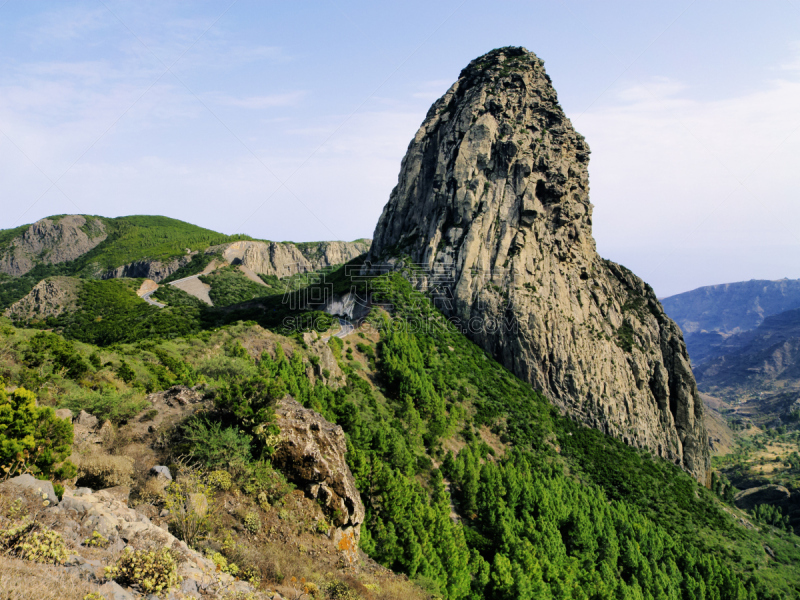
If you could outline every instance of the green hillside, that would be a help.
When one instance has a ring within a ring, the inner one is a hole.
[[[0,276],[0,312],[24,296],[42,279],[56,275],[95,278],[111,269],[145,259],[165,262],[186,255],[186,249],[202,252],[210,246],[250,238],[242,235],[228,236],[178,220],[160,216],[139,215],[114,218],[96,217],[106,226],[107,238],[97,246],[75,260],[58,264],[37,264],[31,271],[20,277]],[[11,241],[30,226],[26,225],[10,230],[0,230],[0,255],[7,249]]]
[[[86,282],[80,296],[82,310],[51,324],[67,337],[3,327],[4,362],[1,373],[11,384],[32,388],[44,402],[107,412],[123,420],[144,409],[141,393],[182,382],[193,386],[202,374],[216,403],[217,442],[246,448],[242,455],[249,462],[270,454],[258,434],[259,420],[269,420],[269,404],[286,392],[344,428],[348,443],[348,461],[368,511],[361,542],[363,550],[386,566],[409,575],[434,597],[508,599],[559,598],[793,598],[800,589],[800,537],[762,522],[744,527],[740,513],[671,464],[561,416],[547,400],[500,365],[447,322],[428,300],[397,273],[378,282],[380,299],[390,310],[373,309],[366,326],[343,341],[334,337],[328,343],[346,377],[346,386],[335,388],[308,376],[309,369],[320,376],[319,361],[300,338],[278,338],[297,349],[292,356],[272,353],[251,358],[238,342],[264,331],[255,321],[236,325],[237,320],[254,319],[280,333],[285,326],[279,295],[221,308],[185,307],[157,309],[132,296],[131,284],[123,281]],[[329,276],[336,288],[350,289],[343,267]],[[174,448],[183,455],[205,455],[187,442]],[[221,347],[229,358],[208,360]],[[294,313],[301,324],[314,313]],[[224,345],[219,338],[225,331],[235,332]]]

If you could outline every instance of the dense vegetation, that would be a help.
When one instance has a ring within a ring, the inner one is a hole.
[[[268,295],[269,291],[265,286],[251,280],[235,266],[231,265],[217,270],[207,275],[200,276],[201,281],[211,286],[209,294],[214,306],[221,307],[238,304]]]
[[[145,408],[142,393],[178,383],[205,383],[216,401],[214,418],[197,417],[176,432],[175,448],[208,468],[229,468],[241,476],[266,468],[274,438],[270,405],[286,392],[342,426],[347,435],[349,463],[367,509],[361,547],[378,561],[415,579],[433,594],[448,598],[766,598],[793,597],[800,588],[798,537],[768,524],[777,520],[762,509],[761,529],[743,529],[720,499],[674,466],[560,416],[544,398],[511,374],[452,327],[422,294],[415,292],[402,276],[395,274],[378,283],[378,299],[391,310],[373,310],[357,344],[331,337],[328,345],[346,376],[345,386],[324,385],[318,359],[296,338],[294,352],[285,355],[279,348],[252,358],[238,341],[249,333],[238,324],[230,335],[209,330],[250,312],[274,330],[287,332],[285,321],[264,314],[292,314],[275,296],[228,309],[180,308],[181,316],[143,304],[123,282],[94,282],[80,294],[85,311],[58,324],[74,343],[54,334],[6,329],[6,354],[18,357],[2,375],[37,392],[41,402],[94,410],[121,422]],[[328,278],[336,286],[345,284],[340,271]],[[209,349],[223,346],[225,355],[209,358]],[[292,315],[304,324],[311,312]],[[318,375],[313,384],[307,375],[310,367]],[[115,325],[132,334],[114,335]]]

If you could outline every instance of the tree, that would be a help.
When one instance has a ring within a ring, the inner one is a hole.
[[[62,461],[70,454],[73,437],[73,428],[70,420],[57,418],[53,409],[49,407],[36,407],[36,395],[23,388],[18,388],[9,395],[0,385],[0,464],[8,467],[21,461],[27,455],[27,466],[32,472],[49,475],[54,465]]]

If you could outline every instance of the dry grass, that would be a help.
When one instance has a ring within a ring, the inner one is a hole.
[[[92,454],[72,454],[78,468],[78,479],[82,485],[86,485],[94,489],[100,489],[131,484],[134,473],[134,462],[130,457],[110,455],[105,453],[96,452]]]
[[[88,594],[96,589],[96,587],[68,573],[62,568],[39,564],[0,555],[0,600],[81,600]]]

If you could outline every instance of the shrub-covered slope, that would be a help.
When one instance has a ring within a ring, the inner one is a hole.
[[[381,308],[374,307],[367,323],[343,340],[314,341],[315,333],[287,338],[274,334],[265,345],[259,325],[232,325],[214,333],[199,323],[196,332],[172,339],[152,319],[131,341],[98,347],[49,333],[4,327],[1,348],[4,378],[39,393],[40,403],[90,409],[122,422],[145,410],[144,393],[179,383],[194,385],[204,380],[216,402],[216,429],[193,439],[223,440],[233,436],[243,458],[269,458],[268,441],[259,430],[260,422],[270,423],[269,405],[285,392],[344,428],[348,444],[347,458],[368,513],[360,537],[363,550],[383,564],[411,576],[434,595],[449,598],[762,598],[794,597],[800,587],[798,537],[763,523],[745,528],[740,514],[677,467],[564,417],[545,399],[457,331],[432,304],[398,273],[373,283]],[[175,451],[199,461],[206,451],[177,432]],[[264,310],[252,303],[223,309],[230,318]],[[347,287],[343,269],[329,277],[335,289]],[[112,313],[104,313],[100,321],[115,321]],[[79,340],[73,328],[62,331]],[[278,354],[275,341],[285,348]]]

